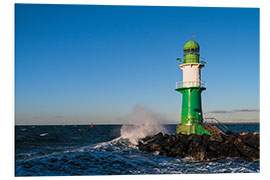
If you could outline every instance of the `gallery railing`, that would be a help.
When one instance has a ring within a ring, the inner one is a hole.
[[[186,82],[181,81],[180,82],[176,82],[176,89],[184,87],[206,87],[207,84],[206,81],[184,81]]]

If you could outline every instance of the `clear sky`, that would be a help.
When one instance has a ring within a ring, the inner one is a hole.
[[[206,117],[216,117],[224,122],[259,121],[259,8],[221,8],[130,6],[61,5],[60,5],[45,5],[15,4],[15,112],[16,124],[89,124],[90,121],[96,123],[125,123],[125,118],[138,105],[151,111],[165,123],[180,123],[182,95],[175,91],[175,83],[182,80],[182,73],[175,58],[183,56],[183,47],[186,41],[190,40],[189,36],[194,35],[198,36],[194,40],[200,44],[201,56],[205,58],[207,63],[201,74],[202,80],[207,82],[207,90],[202,93],[203,111]]]

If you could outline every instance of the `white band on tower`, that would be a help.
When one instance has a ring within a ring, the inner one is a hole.
[[[196,87],[201,86],[200,69],[205,66],[204,65],[200,63],[189,63],[185,64],[182,64],[178,66],[183,70],[183,87]]]

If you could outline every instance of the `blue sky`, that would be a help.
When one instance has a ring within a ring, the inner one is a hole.
[[[175,58],[183,56],[183,47],[189,36],[196,35],[195,40],[200,44],[201,50],[200,55],[207,60],[206,67],[202,69],[202,80],[207,82],[207,90],[202,93],[203,111],[206,117],[216,117],[222,121],[259,121],[259,8],[217,8],[183,7],[119,6],[69,5],[45,5],[15,4],[15,112],[16,124],[86,124],[92,121],[96,123],[124,123],[127,115],[131,113],[136,105],[142,106],[151,111],[165,123],[180,123],[181,94],[175,91],[175,83],[182,80],[181,71]]]

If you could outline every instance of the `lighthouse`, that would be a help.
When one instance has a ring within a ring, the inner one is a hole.
[[[180,58],[176,58],[182,63],[179,66],[183,73],[182,81],[176,83],[176,90],[182,94],[182,107],[181,120],[181,124],[177,125],[177,134],[181,133],[184,134],[196,134],[200,135],[207,134],[211,135],[203,126],[203,118],[201,98],[201,94],[206,88],[206,82],[201,81],[201,70],[206,64],[204,60],[202,62],[200,59],[200,46],[196,41],[190,40],[185,43],[183,51],[184,51],[184,59]]]

